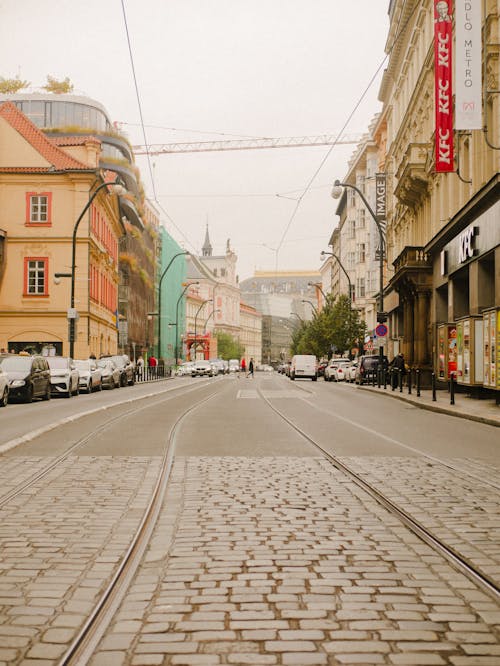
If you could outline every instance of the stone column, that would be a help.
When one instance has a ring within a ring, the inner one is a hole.
[[[403,315],[404,319],[403,324],[403,330],[404,338],[402,351],[408,364],[412,364],[414,357],[414,299],[408,292],[404,298],[404,308]]]
[[[428,290],[420,290],[416,292],[415,307],[416,324],[415,339],[415,355],[414,362],[420,366],[429,365],[430,361],[428,335],[430,307],[430,294]]]

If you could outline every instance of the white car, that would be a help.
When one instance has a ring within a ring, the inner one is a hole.
[[[75,360],[74,363],[79,373],[79,386],[80,390],[89,393],[98,390],[102,390],[102,372],[100,368],[98,368],[96,360],[91,359],[86,360]]]
[[[191,375],[192,368],[194,364],[195,363],[191,361],[188,361],[184,362],[179,366],[177,370],[177,374],[178,376],[182,376]]]
[[[0,407],[6,406],[8,402],[9,390],[9,378],[7,374],[0,367]]]
[[[191,370],[191,377],[202,376],[207,376],[211,377],[214,376],[214,370],[212,364],[208,361],[203,360],[195,361]]]
[[[355,378],[357,366],[358,365],[357,361],[353,361],[351,365],[347,368],[346,373],[346,381],[350,381],[348,382],[353,383],[355,382]]]
[[[351,365],[351,361],[348,359],[339,358],[335,358],[330,360],[324,371],[324,377],[325,381],[344,381],[346,378],[346,374],[348,369]]]
[[[63,395],[68,398],[79,393],[79,373],[75,366],[73,359],[68,357],[48,356],[47,361],[49,366],[50,372],[51,393],[54,395]]]

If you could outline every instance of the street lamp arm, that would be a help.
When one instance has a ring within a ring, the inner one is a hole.
[[[187,251],[183,251],[175,254],[171,259],[167,266],[161,274],[158,286],[158,310],[159,314],[158,319],[158,357],[161,358],[161,288],[163,280],[167,273],[174,260],[179,256],[186,255],[190,253]]]
[[[339,266],[345,275],[347,279],[349,288],[349,298],[351,301],[352,297],[352,285],[349,274],[348,273],[337,254],[333,252],[328,252],[322,251],[321,255],[329,255],[333,257],[337,262]]]
[[[378,231],[380,236],[381,244],[381,252],[386,244],[385,243],[384,231],[377,217],[374,212],[363,193],[357,186],[350,183],[343,183],[338,180],[334,181],[334,188],[339,187],[348,187],[355,190],[359,195],[370,214],[377,226]]]

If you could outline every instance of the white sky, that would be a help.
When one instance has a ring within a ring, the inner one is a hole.
[[[377,100],[381,71],[344,130],[344,126],[382,62],[388,26],[388,0],[127,0],[123,0],[148,144],[253,137],[281,137],[339,133],[362,134],[381,105]],[[240,280],[251,276],[254,270],[319,269],[319,255],[337,222],[335,201],[329,197],[332,181],[345,175],[354,145],[335,146],[298,207],[294,198],[302,195],[330,148],[317,147],[152,156],[153,190],[147,157],[136,157],[149,198],[156,197],[167,214],[161,217],[170,234],[188,250],[200,252],[207,220],[214,254],[224,253],[228,237],[237,256]],[[0,75],[7,79],[18,75],[36,87],[44,85],[48,74],[59,79],[70,78],[77,94],[85,94],[103,103],[113,120],[125,123],[123,127],[133,144],[144,144],[121,0],[0,0]]]

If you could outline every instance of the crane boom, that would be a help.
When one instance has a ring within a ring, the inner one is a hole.
[[[362,135],[318,135],[312,136],[272,138],[262,138],[190,142],[143,145],[133,146],[133,150],[136,155],[148,154],[152,155],[195,152],[205,152],[258,149],[303,147],[310,146],[356,144],[361,141]]]

